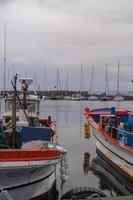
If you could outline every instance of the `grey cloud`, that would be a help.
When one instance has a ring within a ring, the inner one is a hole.
[[[77,81],[74,77],[80,77],[80,68],[81,58],[83,61],[85,74],[90,69],[86,66],[96,65],[96,75],[95,80],[101,80],[101,85],[103,85],[103,79],[105,71],[105,63],[108,62],[110,66],[110,85],[113,85],[118,59],[122,60],[123,66],[121,70],[121,75],[125,83],[125,88],[128,87],[127,82],[131,77],[130,75],[133,70],[133,61],[132,57],[133,47],[133,28],[132,24],[133,14],[132,10],[133,6],[133,1],[129,0],[112,0],[110,1],[104,0],[29,0],[9,0],[4,1],[0,1],[0,18],[4,21],[0,20],[0,29],[1,33],[0,38],[0,62],[3,58],[3,39],[4,37],[3,22],[6,21],[7,25],[7,68],[11,68],[12,64],[15,63],[15,70],[19,70],[23,75],[25,72],[25,67],[29,69],[26,71],[32,72],[36,71],[41,74],[41,69],[46,67],[49,72],[49,80],[56,79],[55,75],[57,66],[62,66],[62,75],[64,78],[68,71],[73,81],[73,84],[71,80],[71,87],[78,88]],[[90,78],[86,77],[85,80],[87,89]],[[53,83],[49,83],[48,85],[53,88]],[[126,66],[129,66],[130,70],[126,70]],[[2,73],[2,65],[1,63],[1,75]],[[22,70],[20,69],[23,64]],[[97,87],[98,90],[99,85]]]

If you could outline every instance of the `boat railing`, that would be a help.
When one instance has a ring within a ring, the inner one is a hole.
[[[126,131],[120,128],[117,128],[113,126],[112,128],[120,132],[120,133],[129,134],[133,136],[133,132]]]
[[[123,130],[123,127],[119,127],[121,128],[117,127],[119,128],[112,126],[111,129],[111,135],[113,138],[113,132],[116,131],[117,133],[117,140],[129,146],[133,146],[133,132],[128,132],[130,131]]]

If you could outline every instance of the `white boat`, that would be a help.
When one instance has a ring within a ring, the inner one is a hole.
[[[68,96],[64,96],[64,100],[72,100],[72,97],[67,95]]]
[[[98,97],[94,95],[92,95],[88,97],[88,100],[92,101],[93,100],[98,100]]]
[[[128,110],[120,109],[122,110],[115,110],[115,107],[110,108],[104,108],[92,109],[92,110],[88,108],[85,109],[85,114],[91,131],[99,142],[98,144],[97,142],[97,148],[99,148],[104,156],[109,158],[110,159],[115,167],[118,167],[126,176],[132,180],[133,180],[133,112]]]
[[[56,174],[55,167],[60,161],[62,157],[63,153],[63,151],[59,150],[58,147],[53,147],[52,149],[50,145],[46,149],[45,143],[42,141],[31,141],[33,142],[28,142],[24,145],[23,145],[21,149],[0,149],[0,187],[2,187],[5,191],[6,189],[13,199],[27,200],[41,197],[48,196],[48,192],[50,191],[54,184],[56,180]]]
[[[113,99],[115,101],[124,101],[124,97],[120,95],[116,95]]]
[[[38,99],[31,96],[25,100],[26,95],[27,91],[25,89],[27,86],[24,84],[28,84],[28,80],[23,81],[22,96],[23,97],[21,100],[21,95],[17,96],[16,84],[15,86],[17,77],[15,75],[13,86],[15,90],[12,97],[13,101],[10,102],[11,98],[6,98],[6,105],[11,106],[8,108],[11,108],[9,112],[5,111],[2,116],[3,120],[0,124],[0,186],[3,190],[7,190],[13,199],[26,200],[42,198],[46,195],[48,199],[49,192],[52,188],[56,180],[56,165],[62,161],[65,163],[66,159],[65,156],[67,151],[57,143],[56,122],[49,117],[47,118],[39,118],[38,113],[39,107],[34,105],[39,103]],[[65,170],[61,170],[62,174],[62,180],[66,180],[68,164],[67,164],[66,168],[62,168]],[[20,104],[16,105],[17,101]]]

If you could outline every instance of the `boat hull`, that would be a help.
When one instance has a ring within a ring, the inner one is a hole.
[[[42,166],[38,167],[22,168],[23,167],[16,169],[15,167],[14,169],[0,170],[0,178],[1,176],[0,182],[0,186],[1,186],[5,191],[6,189],[13,199],[26,200],[35,199],[38,197],[47,196],[49,191],[51,190],[55,182],[55,166],[53,165],[51,166]]]
[[[99,142],[109,150],[116,155],[122,159],[126,161],[132,165],[133,165],[133,152],[130,152],[124,149],[120,146],[117,145],[112,142],[111,142],[107,139],[101,134],[99,132],[94,126],[90,124],[90,129],[91,131]]]
[[[123,196],[128,195],[126,196],[133,194],[133,190],[132,186],[131,181],[130,181],[124,176],[123,175],[120,171],[121,170],[116,170],[111,164],[108,159],[108,162],[106,157],[105,160],[103,155],[101,155],[101,149],[98,147],[100,146],[98,143],[97,148],[97,157],[93,159],[91,164],[92,166],[92,168],[91,168],[95,175],[96,173],[100,179],[100,187],[103,186],[102,190],[109,189],[111,191],[113,187],[113,191],[115,191],[117,195],[121,196],[125,195]]]

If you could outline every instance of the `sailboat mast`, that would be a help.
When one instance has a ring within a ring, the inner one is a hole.
[[[118,62],[118,66],[117,79],[117,96],[119,93],[119,78],[120,66],[120,61]]]
[[[80,95],[81,95],[83,87],[83,64],[81,60],[81,73],[80,86]]]
[[[106,62],[106,67],[105,80],[105,95],[109,94],[108,81],[108,66]]]
[[[90,84],[89,93],[92,93],[93,91],[93,85],[94,73],[94,66],[93,64],[92,69],[91,81]]]
[[[68,83],[69,79],[68,81],[69,76],[68,78],[68,72],[66,78],[65,82],[65,86],[64,90],[66,91],[70,90],[67,88],[69,88]]]
[[[59,71],[57,67],[57,81],[56,86],[57,92],[59,88],[58,89],[59,83]]]
[[[6,89],[6,23],[4,23],[4,92]]]

